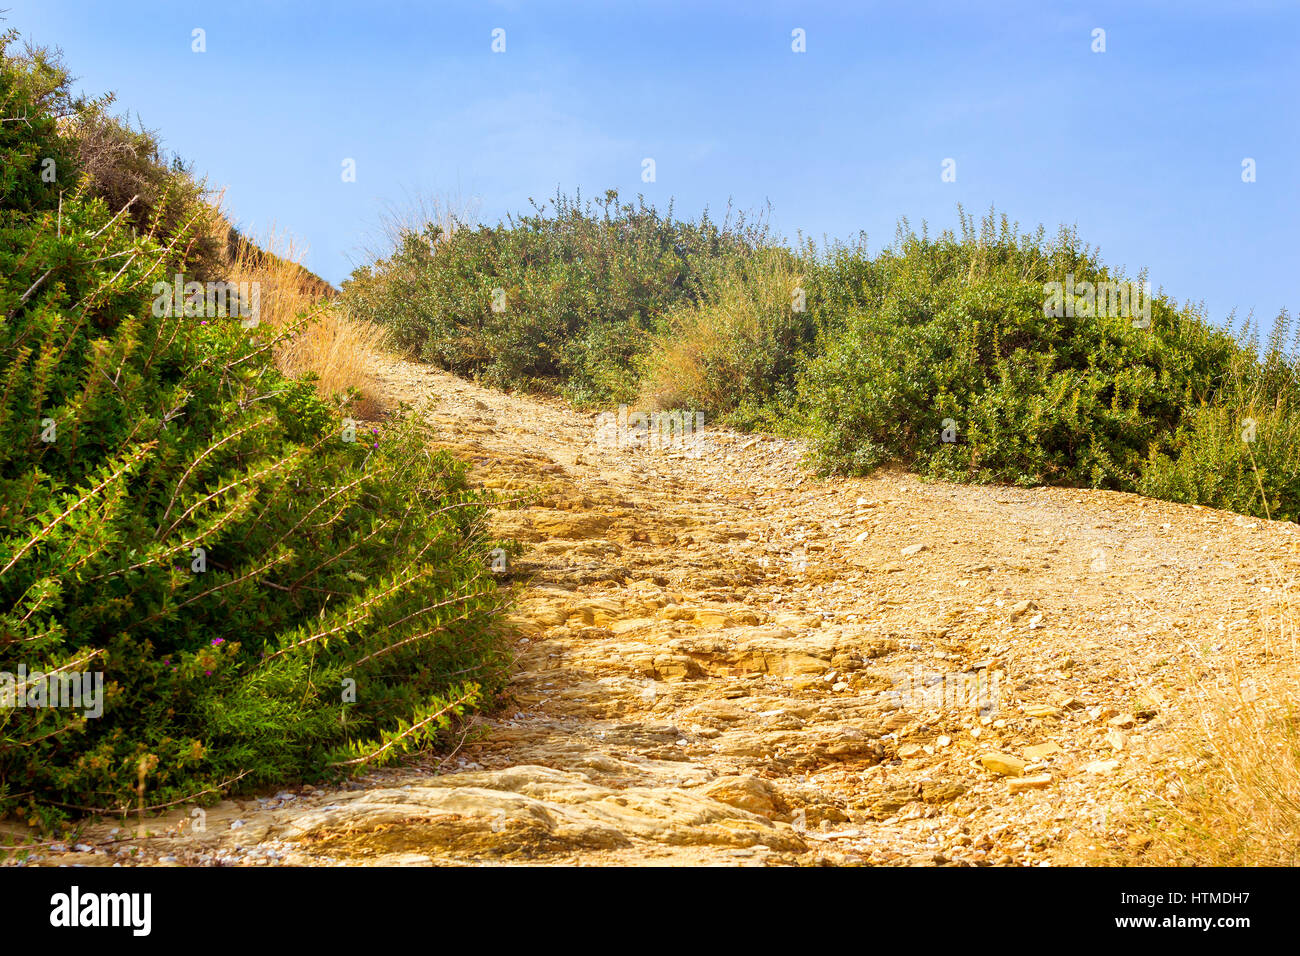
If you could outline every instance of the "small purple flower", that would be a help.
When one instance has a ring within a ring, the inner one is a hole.
[[[218,637],[211,640],[211,646],[218,646],[224,643],[224,638]]]

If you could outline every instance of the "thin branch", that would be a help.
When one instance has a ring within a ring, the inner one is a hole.
[[[154,443],[151,442],[143,446],[130,455],[120,468],[97,486],[89,491],[24,544],[4,568],[0,568],[0,577],[8,571],[34,546],[41,541],[60,524],[106,487],[115,482],[132,467],[151,449]]]
[[[474,691],[468,691],[459,698],[449,703],[444,707],[420,721],[372,752],[350,760],[330,763],[331,766],[349,766],[368,762],[380,756],[404,739],[410,736],[455,708],[469,701],[474,695]]]
[[[113,809],[91,807],[73,804],[62,803],[54,801],[43,801],[57,806],[105,816],[124,816],[132,811],[141,812],[150,812],[167,808],[190,801],[209,793],[221,792],[253,771],[246,770],[240,774],[212,787],[191,794],[170,802],[141,808],[133,807],[129,804]],[[113,842],[125,842],[121,840]]]

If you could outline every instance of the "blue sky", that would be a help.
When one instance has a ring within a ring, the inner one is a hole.
[[[956,225],[958,202],[977,215],[993,204],[1026,227],[1070,223],[1115,266],[1149,269],[1152,282],[1180,300],[1203,301],[1218,322],[1232,309],[1268,320],[1281,308],[1300,309],[1300,193],[1295,176],[1300,157],[1300,6],[1293,2],[1178,2],[748,3],[338,2],[0,0],[10,25],[37,42],[61,46],[82,91],[109,92],[226,193],[227,210],[254,235],[275,224],[309,245],[307,264],[336,284],[361,262],[384,208],[420,196],[471,198],[489,221],[562,190],[597,195],[611,186],[687,213],[770,204],[778,231],[847,238],[866,230],[874,248],[891,241],[899,216],[936,230]],[[206,30],[207,53],[191,52],[193,29]],[[343,159],[356,159],[357,182],[342,182]],[[1241,182],[1245,157],[1256,161],[1257,182]],[[941,163],[956,160],[956,182],[941,182]],[[493,29],[505,29],[505,53],[491,52]],[[641,182],[645,157],[655,159],[656,182]],[[806,33],[806,53],[790,49],[795,27]],[[1091,51],[1095,28],[1105,29],[1105,53]]]

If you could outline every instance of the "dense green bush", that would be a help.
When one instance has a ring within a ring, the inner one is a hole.
[[[1074,485],[1129,490],[1256,513],[1300,514],[1300,447],[1296,443],[1296,364],[1284,348],[1286,316],[1263,362],[1252,345],[1159,294],[1151,295],[1148,317],[1136,307],[1119,316],[1076,299],[1069,309],[1051,307],[1045,283],[1122,283],[1067,229],[1049,243],[1041,233],[1020,236],[1004,217],[999,225],[991,216],[978,228],[963,216],[963,237],[946,234],[934,240],[907,231],[864,272],[853,257],[823,263],[821,276],[850,269],[857,299],[843,319],[828,323],[800,377],[801,406],[821,470],[862,474],[886,462],[899,462],[931,476],[963,481]],[[1257,423],[1247,441],[1241,436],[1248,417]]]
[[[483,501],[466,486],[463,467],[445,454],[430,454],[414,421],[360,432],[306,382],[281,377],[270,361],[272,345],[236,321],[155,310],[153,283],[167,281],[189,238],[184,217],[170,234],[146,235],[96,197],[50,111],[67,79],[49,58],[10,55],[10,36],[0,47],[0,115],[17,121],[0,123],[0,643],[0,692],[24,692],[19,672],[103,673],[103,715],[85,717],[86,708],[22,707],[0,709],[0,808],[47,818],[52,808],[109,808],[169,802],[197,794],[373,764],[429,742],[450,717],[498,688],[505,663],[495,621],[501,597],[489,579]],[[50,155],[60,159],[53,182],[39,175]]]
[[[422,359],[500,387],[558,390],[581,404],[617,402],[635,394],[634,357],[644,351],[669,308],[698,296],[701,278],[731,255],[760,244],[764,230],[741,219],[717,224],[705,214],[697,223],[679,220],[643,203],[620,203],[616,191],[593,203],[558,195],[552,205],[494,226],[453,223],[450,229],[435,225],[404,233],[389,256],[356,271],[344,285],[344,301],[354,316],[386,325],[396,343]]]
[[[1188,503],[1208,504],[1238,512],[1294,521],[1300,520],[1300,361],[1291,338],[1291,315],[1284,309],[1275,321],[1262,357],[1252,334],[1243,337],[1244,346],[1227,365],[1223,384],[1210,399],[1185,408],[1180,425],[1154,443],[1135,490],[1150,496]]]

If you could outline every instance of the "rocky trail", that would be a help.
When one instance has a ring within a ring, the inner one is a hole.
[[[474,480],[496,489],[542,492],[528,507],[495,513],[496,531],[526,544],[509,573],[520,583],[516,673],[506,707],[475,720],[454,754],[371,774],[340,789],[303,789],[207,807],[203,832],[194,832],[188,807],[147,822],[153,837],[112,842],[135,831],[135,820],[90,826],[81,845],[43,849],[32,862],[47,864],[710,864],[1061,864],[1115,854],[1139,862],[1146,844],[1141,806],[1164,792],[1183,753],[1195,683],[1249,663],[1268,639],[1267,612],[1296,566],[1294,526],[1109,492],[946,485],[891,472],[866,479],[817,479],[799,468],[801,449],[791,441],[706,429],[687,441],[631,443],[591,416],[552,402],[494,392],[421,365],[384,358],[376,368],[390,395],[422,409],[446,446],[474,463]]]

